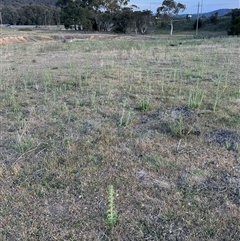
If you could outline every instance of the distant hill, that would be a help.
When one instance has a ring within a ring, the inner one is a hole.
[[[227,14],[233,10],[231,9],[217,9],[219,10],[215,10],[210,12],[200,14],[200,17],[203,16],[209,17],[216,13],[217,12],[218,12],[218,16],[223,16]],[[195,18],[197,17],[197,14],[192,14],[192,17]],[[186,16],[186,14],[182,14],[181,16]]]
[[[201,15],[206,15],[204,16],[209,17],[218,12],[218,16],[223,16],[227,14],[233,10],[231,9],[217,9],[219,10],[215,10],[211,12],[204,13]]]

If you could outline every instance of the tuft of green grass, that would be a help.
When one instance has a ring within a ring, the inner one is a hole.
[[[21,28],[17,31],[33,31],[33,29],[31,28]]]
[[[15,149],[19,152],[23,153],[31,149],[34,145],[34,143],[32,139],[30,138],[23,138],[16,143],[16,147]]]
[[[126,112],[127,111],[123,108],[120,118],[119,122],[119,126],[127,126],[131,123],[132,119],[132,111],[130,110]]]
[[[225,146],[228,151],[232,150],[233,151],[238,151],[239,149],[240,144],[237,142],[226,141],[225,144]]]
[[[201,107],[202,103],[206,93],[205,90],[201,90],[198,88],[197,88],[194,90],[189,92],[188,105],[189,108],[196,109]]]
[[[150,110],[150,102],[148,98],[142,98],[139,103],[139,107],[138,108],[139,110],[144,112]]]
[[[185,137],[191,134],[192,130],[193,130],[191,126],[189,126],[189,125],[184,117],[180,116],[179,118],[174,121],[170,122],[169,126],[170,128],[170,132],[173,137]]]
[[[216,111],[219,104],[221,98],[222,98],[225,91],[228,87],[227,80],[227,74],[225,74],[225,78],[226,80],[227,81],[223,82],[224,80],[224,76],[221,72],[217,74],[217,79],[216,84],[217,88],[215,93],[215,97],[213,103],[213,109],[214,113]]]

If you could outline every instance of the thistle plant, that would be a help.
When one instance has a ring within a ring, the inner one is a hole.
[[[117,224],[118,220],[118,215],[115,209],[114,200],[114,190],[113,185],[110,185],[109,188],[108,198],[109,204],[108,202],[108,207],[107,222],[111,227]]]

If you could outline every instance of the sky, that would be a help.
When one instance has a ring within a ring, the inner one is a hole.
[[[240,8],[240,0],[176,0],[174,1],[179,2],[186,5],[186,9],[183,13],[189,14],[193,14],[197,13],[197,9],[198,1],[200,4],[200,13],[205,13],[224,8],[230,8],[228,9],[236,8]],[[157,7],[161,6],[163,1],[164,0],[130,0],[129,6],[130,5],[137,5],[141,11],[146,9],[150,10],[154,13],[156,13],[156,11]]]

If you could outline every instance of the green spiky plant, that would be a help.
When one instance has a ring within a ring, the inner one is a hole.
[[[107,223],[112,227],[116,225],[118,221],[118,215],[115,209],[114,200],[114,189],[113,185],[111,185],[109,186],[108,201],[109,201],[108,206],[109,210],[108,208],[107,221]]]

